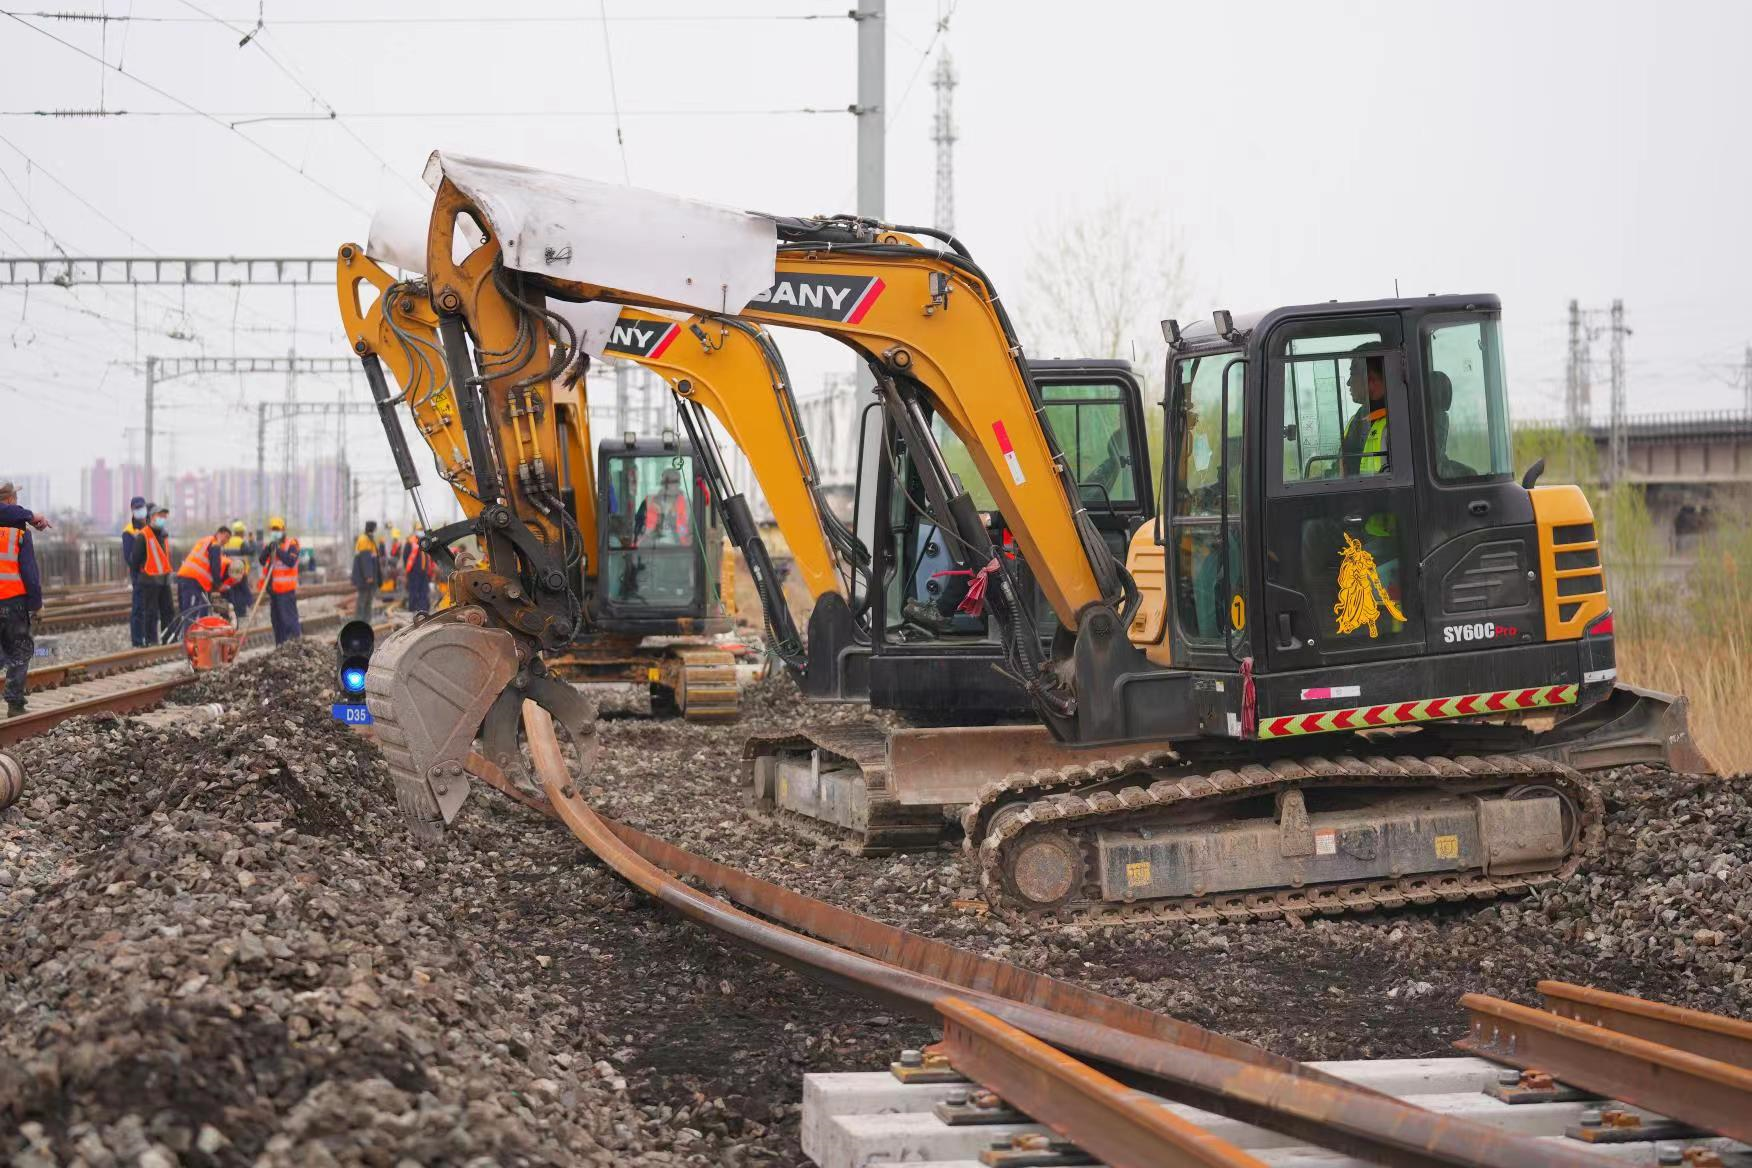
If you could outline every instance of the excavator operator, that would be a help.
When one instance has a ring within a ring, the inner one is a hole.
[[[1358,407],[1346,427],[1341,444],[1343,474],[1347,476],[1379,474],[1388,469],[1387,436],[1387,398],[1384,358],[1380,355],[1354,357],[1351,362],[1347,385],[1352,400]]]
[[[646,496],[639,509],[635,539],[640,542],[663,546],[688,546],[691,540],[690,519],[686,494],[682,488],[680,471],[670,466],[663,471],[659,490]]]

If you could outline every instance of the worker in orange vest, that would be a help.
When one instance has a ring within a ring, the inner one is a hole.
[[[150,521],[137,532],[129,552],[129,567],[138,573],[139,609],[141,613],[140,634],[142,642],[147,645],[159,644],[162,636],[169,635],[176,621],[171,594],[172,568],[168,530],[168,508],[149,506]]]
[[[197,541],[177,571],[178,607],[185,624],[211,613],[210,594],[220,585],[224,574],[224,547],[231,534],[228,525],[220,525],[213,533]]]
[[[288,536],[284,519],[276,516],[270,519],[267,540],[260,556],[260,562],[266,570],[263,584],[269,591],[270,614],[276,645],[301,636],[297,605],[298,571],[300,547],[298,541]]]
[[[401,564],[406,585],[408,611],[416,613],[428,613],[431,608],[430,585],[436,574],[436,564],[431,556],[423,549],[423,529],[417,526],[404,544]]]
[[[31,621],[42,604],[40,582],[30,529],[45,530],[52,527],[47,518],[17,504],[17,488],[9,481],[0,481],[0,665],[5,672],[4,696],[9,717],[24,714],[28,672],[35,650]]]
[[[223,557],[221,576],[216,588],[224,597],[231,609],[234,623],[241,623],[251,609],[252,597],[248,582],[248,566],[246,561],[237,556],[228,554]]]

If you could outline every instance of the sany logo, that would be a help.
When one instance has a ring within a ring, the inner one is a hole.
[[[681,326],[678,322],[660,318],[639,318],[623,313],[613,327],[609,341],[604,347],[605,351],[640,358],[655,359],[660,357],[678,334]]]
[[[879,278],[823,274],[819,275],[779,274],[771,288],[755,296],[751,303],[773,313],[853,324],[860,322],[884,290],[884,282]]]

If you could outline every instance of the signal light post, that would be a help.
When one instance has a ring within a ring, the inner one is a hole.
[[[334,719],[349,725],[365,725],[372,721],[365,699],[367,676],[376,633],[369,621],[355,619],[347,622],[340,630],[337,640],[337,678],[342,698],[332,709]]]

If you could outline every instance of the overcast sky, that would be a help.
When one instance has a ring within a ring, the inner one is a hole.
[[[1184,242],[1197,291],[1192,303],[1162,307],[1183,317],[1296,302],[1431,291],[1493,291],[1503,296],[1516,412],[1551,417],[1562,411],[1566,301],[1626,303],[1632,411],[1738,408],[1740,355],[1752,335],[1749,223],[1752,6],[1742,3],[1046,3],[890,0],[888,213],[897,222],[930,222],[933,210],[932,55],[947,45],[958,69],[957,229],[1000,287],[1019,289],[1039,224],[1118,192],[1163,209]],[[606,0],[606,27],[589,4],[482,4],[428,0],[408,5],[267,0],[264,31],[240,49],[257,5],[236,0],[55,0],[52,10],[134,16],[108,23],[0,17],[0,254],[324,255],[365,233],[370,209],[391,186],[414,184],[430,149],[450,149],[790,215],[853,209],[855,26],[842,15],[852,0]],[[329,290],[142,290],[0,289],[0,472],[53,472],[58,503],[77,502],[79,467],[98,455],[121,459],[143,418],[137,358],[149,354],[344,354]],[[160,424],[176,433],[176,467],[253,465],[255,401],[285,392],[277,378],[174,382]],[[782,341],[803,389],[845,361],[834,348],[786,337]],[[370,417],[351,429],[350,452],[390,466]],[[22,111],[105,108],[131,116],[71,119],[12,116]],[[303,384],[305,399],[366,393],[357,381]],[[1597,402],[1605,409],[1606,339],[1596,341]],[[323,110],[339,120],[246,120]],[[332,428],[304,446],[336,442]]]

